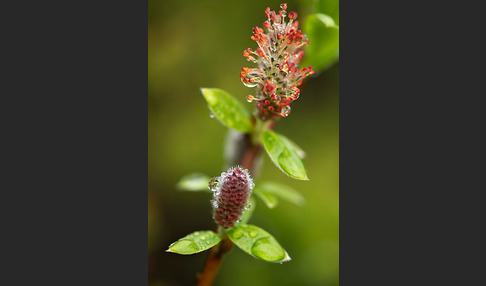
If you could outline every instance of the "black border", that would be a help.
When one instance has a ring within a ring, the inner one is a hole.
[[[470,198],[470,191],[482,186],[476,165],[469,161],[478,159],[478,149],[484,149],[484,140],[479,140],[478,130],[484,130],[484,120],[478,120],[484,106],[475,100],[484,88],[478,77],[482,73],[470,67],[484,61],[484,44],[478,43],[482,31],[476,20],[481,19],[479,7],[448,5],[428,1],[397,3],[387,1],[361,2],[340,1],[340,284],[345,285],[357,285],[369,283],[376,285],[467,285],[469,281],[484,281],[483,277],[474,279],[478,264],[467,257],[476,253],[476,227],[483,224],[476,214],[483,200]],[[460,23],[468,29],[456,28],[454,23]],[[458,16],[452,22],[450,15]]]
[[[5,48],[3,67],[9,73],[4,85],[9,91],[3,94],[2,117],[9,128],[3,128],[4,154],[2,161],[7,172],[2,180],[2,201],[4,249],[2,259],[7,266],[2,273],[2,285],[26,284],[71,285],[146,285],[148,268],[147,255],[147,21],[147,1],[117,2],[99,1],[65,2],[2,3],[3,19],[7,30],[2,41]]]

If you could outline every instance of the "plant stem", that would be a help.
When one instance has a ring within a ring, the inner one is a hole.
[[[267,123],[263,123],[258,120],[258,122],[254,123],[257,130],[252,136],[249,134],[245,134],[245,139],[247,143],[243,146],[246,146],[243,155],[239,164],[244,168],[248,169],[251,172],[253,172],[255,168],[255,165],[259,157],[262,147],[260,137],[263,130],[273,130],[275,127],[278,121],[274,120],[270,121]],[[256,137],[258,138],[251,138]]]
[[[224,234],[220,243],[209,250],[202,272],[198,273],[196,279],[196,286],[211,286],[215,279],[224,255],[232,249],[234,245],[232,241]],[[256,130],[256,132],[252,134],[245,134],[244,138],[245,144],[240,145],[244,150],[242,155],[240,158],[239,163],[243,168],[248,169],[251,173],[254,169],[260,155],[262,148],[259,138],[253,138],[261,135],[262,130]],[[270,130],[275,128],[277,121],[271,121],[266,124],[258,124],[259,122],[254,121],[254,126],[258,129],[263,129]],[[218,229],[217,232],[225,230]]]
[[[260,152],[262,148],[261,144],[253,145],[254,144],[251,144],[247,145],[242,157],[241,160],[240,164],[244,169],[248,169],[250,172],[254,170],[255,164],[259,156]]]
[[[223,258],[224,254],[228,253],[233,247],[234,244],[229,239],[225,233],[220,244],[210,249],[202,272],[197,275],[196,282],[196,286],[209,286],[213,284],[215,278],[218,271]]]

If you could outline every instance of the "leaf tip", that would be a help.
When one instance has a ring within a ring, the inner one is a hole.
[[[176,253],[170,249],[170,246],[165,252],[172,253]]]
[[[207,98],[207,90],[210,88],[207,88],[201,87],[200,90],[204,98]]]
[[[289,175],[290,177],[298,180],[304,181],[308,181],[310,180],[307,175],[305,175],[302,177],[295,176],[291,176]]]
[[[283,264],[285,262],[291,261],[292,260],[291,258],[285,250],[285,256],[282,260],[274,261],[270,261],[268,262]]]
[[[287,252],[285,252],[285,256],[283,260],[282,259],[280,263],[287,262],[291,260],[292,260],[290,256],[289,256]]]

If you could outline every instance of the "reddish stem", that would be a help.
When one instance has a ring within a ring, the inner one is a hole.
[[[221,242],[216,246],[210,249],[203,269],[201,273],[197,274],[196,281],[196,286],[211,286],[213,283],[219,269],[221,263],[223,259],[224,254],[228,253],[233,247],[232,241],[228,238],[226,234],[223,237]]]

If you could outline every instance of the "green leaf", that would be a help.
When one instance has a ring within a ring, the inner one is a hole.
[[[308,180],[307,174],[303,164],[299,156],[294,144],[288,139],[284,136],[269,130],[265,130],[262,135],[262,140],[265,148],[269,156],[274,163],[279,168],[285,173],[291,177],[295,179],[304,180]]]
[[[327,15],[323,14],[313,14],[306,17],[303,25],[303,29],[309,41],[309,43],[306,49],[301,66],[312,66],[315,71],[322,71],[328,68],[338,61],[339,57],[339,28],[335,23],[333,19]]]
[[[320,13],[328,15],[338,24],[339,22],[339,0],[316,0],[315,3],[315,11],[316,13]]]
[[[176,187],[181,190],[186,191],[210,191],[208,187],[209,181],[212,179],[208,176],[200,173],[192,173],[185,176],[177,183]]]
[[[212,231],[207,230],[203,231],[197,231],[190,234],[186,236],[171,244],[167,252],[177,253],[180,254],[187,255],[196,253],[201,252],[210,248],[217,244],[221,241],[221,237]]]
[[[325,14],[318,13],[314,15],[317,16],[326,26],[326,27],[330,28],[334,28],[339,29],[339,27],[334,21],[331,17]]]
[[[278,183],[272,182],[260,182],[254,188],[253,192],[259,193],[267,195],[272,195],[288,201],[296,204],[300,206],[304,204],[305,200],[303,196],[298,192],[292,188],[286,185]]]
[[[250,115],[243,105],[227,92],[221,89],[215,88],[201,88],[202,93],[208,104],[211,111],[220,122],[227,126],[243,133],[249,133],[252,129],[252,125]]]
[[[287,145],[292,145],[295,150],[295,151],[299,157],[299,158],[304,159],[306,155],[305,151],[303,151],[303,149],[294,142],[287,138],[283,136],[281,136],[282,138],[280,139],[284,140]]]
[[[237,225],[242,224],[246,224],[249,220],[255,209],[256,203],[255,199],[252,197],[251,196],[249,200],[250,208],[243,213],[240,219],[240,223],[237,223]]]
[[[227,234],[230,240],[241,249],[250,255],[268,262],[277,262],[282,263],[290,260],[291,258],[274,237],[264,230],[253,225],[242,224],[233,227],[227,230]]]
[[[263,201],[267,206],[269,208],[273,208],[278,204],[278,200],[276,196],[273,194],[265,191],[259,187],[255,186],[254,190],[253,188],[253,193],[255,193],[259,198],[263,200]]]

